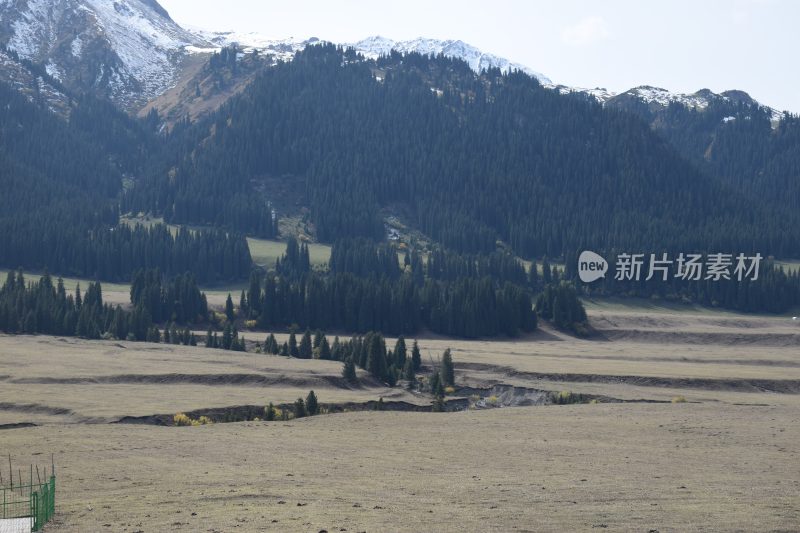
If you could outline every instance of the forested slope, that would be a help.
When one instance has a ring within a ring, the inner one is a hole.
[[[134,121],[109,103],[89,97],[74,97],[67,120],[4,84],[0,86],[0,165],[0,265],[8,268],[48,269],[56,273],[108,280],[128,280],[138,268],[159,268],[167,274],[178,274],[192,268],[203,281],[246,277],[252,265],[244,236],[220,232],[182,232],[174,236],[164,227],[130,229],[119,225],[119,200],[125,178],[141,172],[158,153],[158,139],[145,122]]]
[[[143,178],[125,198],[126,210],[158,210],[173,222],[219,222],[220,210],[234,204],[242,221],[225,214],[226,224],[246,231],[258,225],[259,201],[253,198],[254,183],[265,176],[302,181],[320,240],[359,236],[383,238],[382,208],[400,204],[412,215],[409,222],[445,246],[464,252],[490,252],[500,238],[525,257],[563,256],[584,247],[601,248],[759,251],[779,255],[800,254],[797,232],[785,231],[794,216],[780,205],[778,218],[773,204],[690,160],[634,114],[602,107],[585,95],[559,95],[524,74],[489,71],[477,77],[465,63],[449,59],[395,54],[371,63],[332,46],[313,46],[298,54],[295,60],[266,71],[242,94],[205,121],[179,128],[168,141],[176,148],[163,167]]]

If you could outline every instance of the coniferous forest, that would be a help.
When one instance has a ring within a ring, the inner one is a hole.
[[[309,271],[307,262],[299,261],[295,270],[288,269],[296,252],[296,243],[290,242],[277,272],[253,273],[244,299],[247,318],[254,319],[261,328],[287,327],[294,325],[315,329],[333,329],[356,332],[379,331],[394,335],[414,333],[424,329],[443,334],[465,337],[506,335],[513,336],[536,329],[536,319],[530,292],[525,285],[517,285],[478,271],[456,275],[449,279],[436,279],[414,271],[409,264],[401,273],[397,254],[385,245],[362,240],[337,242],[333,248],[328,272]]]
[[[371,63],[333,46],[313,46],[298,54],[294,61],[266,71],[245,92],[207,119],[177,129],[171,136],[177,148],[204,142],[200,154],[188,149],[173,151],[166,165],[175,172],[149,174],[126,194],[128,210],[162,210],[165,218],[208,222],[208,215],[187,215],[202,198],[230,199],[251,190],[253,180],[274,176],[305,183],[306,197],[320,239],[330,242],[349,237],[383,238],[382,207],[400,203],[410,211],[410,222],[447,248],[466,253],[492,252],[501,238],[523,257],[561,257],[584,247],[593,248],[658,246],[670,249],[732,249],[783,256],[800,255],[798,234],[784,230],[800,215],[786,206],[767,203],[754,191],[735,187],[692,163],[636,114],[606,108],[582,95],[558,95],[524,74],[489,71],[477,78],[465,63],[450,59],[394,54]]]
[[[301,328],[409,334],[423,330],[464,337],[515,335],[536,329],[537,316],[568,330],[586,321],[578,296],[620,295],[694,302],[753,312],[783,312],[800,303],[800,276],[768,262],[758,282],[617,282],[610,278],[587,287],[577,282],[574,257],[583,249],[762,253],[766,257],[800,257],[800,152],[798,118],[786,114],[774,128],[768,110],[734,100],[714,101],[702,112],[674,104],[660,111],[630,103],[604,107],[583,94],[558,94],[523,73],[488,70],[477,76],[464,61],[396,52],[371,62],[334,45],[317,45],[298,53],[294,60],[264,70],[252,84],[210,116],[164,128],[156,112],[138,120],[93,95],[69,94],[69,116],[54,114],[41,102],[0,83],[0,252],[0,266],[105,281],[133,281],[131,310],[104,306],[99,283],[89,285],[82,303],[49,276],[27,287],[21,273],[10,276],[4,287],[0,329],[147,340],[156,326],[205,324],[211,315],[197,284],[250,279],[237,316],[266,328]],[[254,268],[245,236],[276,238],[281,210],[269,189],[276,184],[301,192],[305,218],[318,240],[334,245],[328,268],[312,268],[307,245],[289,237],[285,255],[273,267]],[[386,242],[386,216],[396,213],[433,243],[428,249],[398,248]],[[210,60],[209,69],[236,68],[236,50],[224,50]],[[163,217],[164,223],[148,227],[120,223],[121,215]],[[241,346],[232,325],[226,347]],[[551,268],[546,258],[567,265],[563,274]]]
[[[119,223],[119,201],[126,175],[140,173],[151,155],[158,152],[158,143],[153,133],[108,103],[85,96],[76,101],[69,122],[32,103],[9,87],[0,84],[0,100],[6,102],[0,109],[0,164],[3,193],[0,197],[0,266],[50,271],[61,274],[113,281],[129,281],[136,269],[157,268],[170,275],[192,270],[201,282],[247,278],[251,265],[249,250],[243,235],[212,229],[201,231],[181,231],[174,235],[164,226],[130,228]]]
[[[189,333],[188,326],[209,321],[207,298],[198,288],[193,274],[189,273],[165,279],[158,270],[137,271],[132,282],[129,311],[103,302],[101,282],[90,282],[83,293],[79,283],[73,292],[68,293],[61,278],[55,280],[46,272],[38,281],[27,281],[22,270],[9,272],[0,290],[0,331],[8,333],[45,334],[81,337],[91,339],[101,338],[137,341],[159,342],[161,338],[158,326],[163,323],[167,341],[179,325],[184,327],[181,331],[181,343],[188,344],[194,343],[194,337]]]

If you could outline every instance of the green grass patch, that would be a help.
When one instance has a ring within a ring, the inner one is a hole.
[[[119,223],[134,228],[139,225],[149,229],[157,225],[166,225],[169,229],[173,236],[177,234],[180,226],[173,224],[165,224],[163,218],[164,217],[154,217],[147,215],[140,215],[134,216],[128,215],[120,216]]]
[[[277,240],[272,240],[248,237],[247,240],[251,255],[255,264],[264,267],[272,267],[285,252],[286,246],[285,242]],[[331,247],[323,244],[311,243],[308,248],[312,265],[321,266],[327,266],[331,253]],[[141,225],[147,228],[164,223],[163,217],[154,217],[140,214],[135,216],[129,215],[120,217],[120,223],[133,227]],[[192,230],[202,229],[201,226],[166,224],[174,236],[182,226]],[[402,256],[398,259],[402,261]]]
[[[286,243],[281,241],[252,238],[248,237],[247,240],[254,263],[260,266],[269,267],[274,266],[277,260],[284,254],[286,247]],[[331,253],[331,246],[314,243],[309,243],[309,253],[311,264],[317,266],[324,266],[328,263]]]

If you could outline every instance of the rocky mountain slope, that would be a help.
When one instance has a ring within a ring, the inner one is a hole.
[[[21,60],[17,54],[12,51],[0,50],[0,73],[2,73],[2,80],[12,88],[27,97],[29,101],[42,103],[48,109],[60,116],[68,116],[70,109],[70,96],[66,94],[65,88],[42,68],[25,60]]]
[[[22,58],[44,65],[48,73],[68,87],[80,91],[89,91],[108,97],[126,109],[134,109],[167,90],[178,77],[187,46],[207,46],[202,38],[181,28],[155,0],[3,0],[0,4],[0,44],[15,51]]]

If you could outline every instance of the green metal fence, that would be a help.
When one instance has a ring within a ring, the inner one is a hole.
[[[55,512],[55,475],[51,475],[48,481],[43,484],[39,485],[38,490],[31,492],[31,515],[33,519],[32,531],[40,531],[45,524],[52,518]]]
[[[52,471],[49,476],[46,471],[41,478],[38,469],[36,473],[31,467],[29,479],[23,482],[21,472],[19,476],[20,481],[16,481],[13,476],[0,487],[0,533],[4,533],[4,528],[14,532],[23,530],[35,532],[41,531],[45,524],[52,519],[55,512],[56,476]]]

